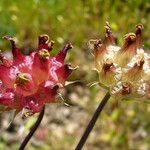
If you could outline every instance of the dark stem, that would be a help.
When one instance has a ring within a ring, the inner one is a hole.
[[[42,120],[44,115],[45,110],[45,106],[44,106],[39,115],[36,122],[35,123],[32,127],[30,131],[21,144],[18,150],[24,150],[24,149],[29,141],[33,135],[35,131],[36,131]]]
[[[87,139],[95,124],[100,114],[108,100],[109,100],[110,96],[109,92],[107,92],[105,96],[100,103],[91,119],[81,138],[78,144],[75,149],[76,150],[81,150],[85,143]]]

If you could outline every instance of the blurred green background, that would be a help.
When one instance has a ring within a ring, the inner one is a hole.
[[[41,34],[48,34],[55,43],[54,50],[51,54],[56,54],[60,48],[62,48],[67,41],[71,42],[74,47],[69,53],[66,61],[71,62],[72,66],[78,65],[79,69],[74,72],[70,78],[70,80],[81,80],[83,83],[76,83],[67,87],[64,91],[63,96],[72,104],[69,108],[61,104],[54,104],[47,107],[47,111],[43,123],[37,132],[31,143],[27,146],[27,150],[73,150],[78,141],[87,123],[95,109],[99,101],[104,95],[104,90],[97,85],[90,88],[86,85],[94,81],[98,81],[97,73],[91,70],[94,68],[93,59],[87,43],[91,39],[100,38],[104,37],[104,29],[105,21],[109,21],[115,34],[119,39],[119,43],[122,44],[124,35],[129,32],[135,32],[135,24],[142,23],[144,26],[143,39],[143,43],[147,51],[150,47],[150,24],[150,0],[112,0],[108,1],[104,0],[23,0],[0,0],[0,38],[7,34],[17,38],[17,44],[25,54],[36,49],[38,36]],[[86,150],[97,150],[101,149],[106,150],[150,150],[150,105],[141,102],[137,103],[133,101],[127,102],[114,101],[112,98],[107,105],[96,125],[84,148]],[[6,121],[8,119],[10,114],[5,115],[1,115],[1,120],[0,127],[2,128],[2,132],[0,136],[0,150],[9,149],[15,150],[35,120],[36,116],[21,122],[17,117],[12,125],[5,131]],[[5,50],[10,50],[10,46],[8,42],[0,39],[0,49]],[[21,136],[19,131],[23,128],[24,130]]]

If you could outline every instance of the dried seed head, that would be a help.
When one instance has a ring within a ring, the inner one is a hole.
[[[25,73],[18,73],[16,79],[15,83],[20,86],[23,86],[30,82],[29,76]]]
[[[110,92],[116,97],[118,96],[124,98],[131,98],[129,97],[136,98],[147,97],[149,96],[145,96],[150,92],[149,87],[150,87],[148,83],[150,82],[150,54],[146,53],[143,48],[142,43],[142,35],[143,25],[140,24],[136,26],[136,30],[135,33],[129,33],[125,35],[124,40],[125,38],[124,44],[120,47],[115,45],[115,38],[112,33],[109,23],[106,23],[105,29],[106,29],[105,37],[104,41],[100,40],[94,40],[93,48],[95,60],[96,67],[98,71],[100,84],[106,86],[104,87],[110,88]]]

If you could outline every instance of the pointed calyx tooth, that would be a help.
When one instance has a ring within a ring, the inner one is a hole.
[[[127,41],[130,45],[130,41],[131,43],[134,42],[136,40],[136,36],[135,33],[129,33],[124,36],[126,43]]]
[[[39,37],[39,45],[44,44],[48,44],[49,40],[49,36],[45,34],[41,35]]]
[[[70,66],[67,64],[64,65],[56,70],[56,72],[58,79],[60,83],[64,84],[65,81],[72,72],[73,71],[71,67],[70,69]]]
[[[112,33],[111,28],[108,22],[106,22],[105,29],[106,30],[104,42],[106,45],[115,45],[116,43],[116,39]]]
[[[15,85],[23,86],[30,82],[30,80],[26,73],[18,73],[16,79],[15,83],[17,84]]]
[[[69,49],[72,49],[73,47],[71,43],[67,43],[60,51],[56,57],[56,60],[59,61],[63,62]]]
[[[71,43],[67,43],[63,48],[64,49],[60,50],[66,53],[68,50],[73,48],[72,44]]]
[[[19,60],[23,59],[22,60],[25,58],[21,51],[19,51],[21,50],[16,47],[15,38],[14,38],[10,36],[4,36],[3,39],[5,39],[11,42],[12,47],[13,61],[14,62],[18,62],[18,61],[22,62]]]
[[[63,65],[63,66],[58,69],[59,72],[60,70],[60,74],[63,73],[64,75],[68,75],[74,70],[76,70],[70,66],[72,65],[66,64]]]
[[[50,54],[48,50],[44,49],[40,50],[38,54],[40,59],[46,60],[47,59],[50,57]]]
[[[104,43],[103,43],[101,39],[97,40],[94,42],[94,51],[93,49],[95,57],[98,57],[99,59],[99,56],[103,56],[103,55],[106,51],[106,47]]]
[[[141,35],[142,33],[142,31],[144,28],[142,24],[138,24],[137,26],[136,24],[136,30],[135,34],[137,35]]]
[[[94,50],[98,50],[99,48],[99,46],[100,48],[102,44],[102,40],[100,39],[96,40],[94,42]]]
[[[48,43],[48,48],[50,52],[53,48],[53,45],[56,43],[52,40]]]
[[[137,46],[139,49],[142,45],[142,31],[144,28],[142,24],[138,24],[137,26],[136,24],[136,32],[135,33],[137,37]]]
[[[12,51],[16,50],[16,48],[15,39],[12,37],[7,35],[2,38],[5,39],[11,42],[12,47]]]
[[[54,43],[55,42],[51,40],[50,42],[49,40],[49,36],[45,34],[39,36],[38,45],[38,50],[45,49],[49,50],[50,52],[52,50]]]
[[[126,51],[130,50],[131,47],[131,51],[135,51],[137,49],[136,44],[136,34],[134,33],[130,33],[128,34],[127,34],[124,36],[125,42],[122,48],[121,47],[121,51]]]
[[[94,51],[95,49],[96,51],[101,44],[102,44],[102,40],[100,39],[91,39],[90,41],[89,39],[88,45],[90,49]]]

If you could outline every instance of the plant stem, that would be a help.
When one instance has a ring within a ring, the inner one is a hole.
[[[81,150],[85,143],[87,139],[95,124],[100,114],[108,100],[109,100],[110,96],[109,92],[107,92],[105,96],[102,100],[99,105],[95,111],[95,112],[92,117],[89,123],[82,136],[78,144],[75,149],[76,150]]]
[[[30,131],[21,144],[18,150],[24,150],[24,149],[28,143],[29,141],[32,137],[35,132],[40,124],[43,118],[45,110],[45,106],[44,106],[39,115],[36,122],[35,123],[32,127]]]

